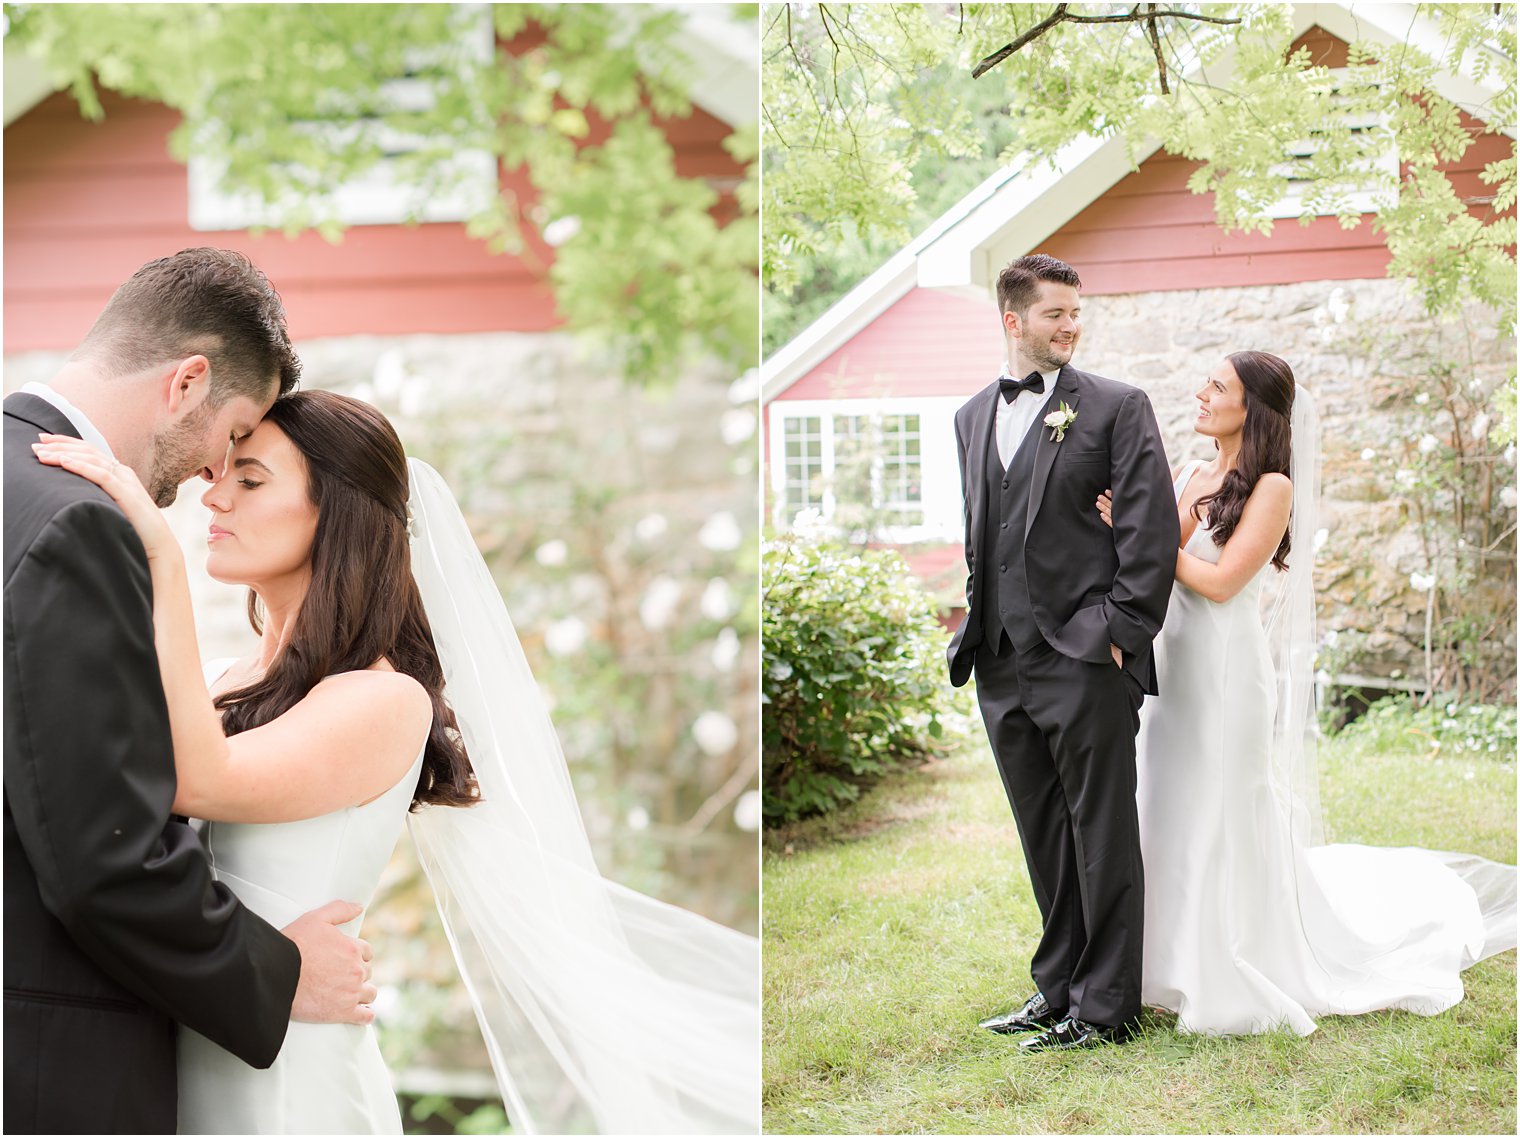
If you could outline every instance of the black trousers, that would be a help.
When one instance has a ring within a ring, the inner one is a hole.
[[[1015,650],[1005,634],[997,652],[980,645],[975,658],[978,702],[1020,836],[1044,929],[1030,967],[1033,980],[1052,1007],[1098,1025],[1118,1025],[1136,1018],[1140,1010],[1144,899],[1136,801],[1135,741],[1143,692],[1137,680],[1113,664],[1094,664],[1067,657],[1042,641],[1029,651]]]

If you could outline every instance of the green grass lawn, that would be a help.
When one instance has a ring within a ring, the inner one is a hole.
[[[1027,966],[1040,924],[1006,800],[986,747],[974,746],[919,771],[892,777],[842,813],[769,833],[764,868],[765,1129],[767,1133],[1516,1133],[1516,977],[1513,951],[1466,971],[1467,999],[1437,1018],[1398,1012],[1321,1019],[1318,1031],[1304,1039],[1285,1033],[1225,1039],[1178,1035],[1168,1014],[1146,1012],[1144,1037],[1125,1046],[1071,1054],[1018,1055],[1014,1040],[976,1029],[978,1019],[1018,1004],[1032,989]],[[1469,851],[1510,863],[1515,859],[1516,779],[1513,758],[1431,759],[1418,738],[1406,745],[1330,743],[1320,749],[1323,805],[1329,839]]]

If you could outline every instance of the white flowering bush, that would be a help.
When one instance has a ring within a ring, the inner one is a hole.
[[[1514,760],[1518,741],[1516,708],[1512,705],[1446,703],[1417,706],[1406,696],[1385,698],[1371,705],[1364,714],[1342,730],[1341,737],[1362,742],[1379,751],[1395,751],[1416,743],[1433,758],[1490,758],[1501,762]]]
[[[1373,640],[1383,641],[1379,658],[1401,655],[1412,664],[1407,675],[1431,704],[1513,701],[1515,693],[1516,543],[1514,376],[1501,370],[1502,356],[1467,326],[1420,324],[1391,335],[1385,328],[1362,336],[1351,351],[1367,361],[1379,413],[1342,439],[1327,438],[1327,451],[1359,456],[1370,476],[1367,495],[1398,505],[1386,518],[1413,541],[1393,531],[1362,544],[1344,563],[1341,577],[1366,591],[1359,609],[1386,614],[1381,622],[1365,628],[1348,627],[1320,664],[1328,671],[1376,676],[1378,667],[1359,658]],[[1403,643],[1402,652],[1388,650],[1389,638]]]

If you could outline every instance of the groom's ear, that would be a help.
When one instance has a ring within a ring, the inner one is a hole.
[[[167,389],[165,395],[166,408],[171,417],[177,418],[194,411],[210,397],[211,370],[209,360],[203,355],[197,354],[180,359],[167,379]]]
[[[1022,329],[1022,324],[1020,316],[1016,311],[1009,309],[1002,312],[1002,319],[1005,335],[1021,339]]]

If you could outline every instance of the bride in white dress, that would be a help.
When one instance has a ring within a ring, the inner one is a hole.
[[[1398,1008],[1430,1016],[1462,999],[1461,971],[1478,960],[1515,946],[1515,868],[1464,855],[1322,843],[1314,756],[1312,544],[1319,444],[1312,403],[1283,360],[1264,352],[1240,352],[1215,367],[1200,393],[1196,431],[1216,441],[1215,459],[1185,463],[1174,473],[1182,540],[1168,616],[1156,644],[1159,696],[1145,703],[1137,746],[1137,795],[1146,883],[1142,996],[1144,1003],[1176,1012],[1181,1032],[1240,1034],[1285,1028],[1303,1036],[1315,1030],[1315,1016]],[[1104,495],[1097,504],[1106,521],[1122,506]]]
[[[52,440],[38,455],[100,484],[117,500],[143,540],[154,584],[155,639],[172,729],[178,782],[175,811],[208,821],[201,834],[216,875],[249,907],[278,926],[336,896],[368,907],[404,824],[409,823],[480,1023],[514,1131],[755,1133],[758,1128],[758,949],[753,939],[608,882],[596,871],[557,740],[504,607],[451,496],[435,472],[406,456],[389,422],[365,403],[318,390],[285,397],[230,454],[224,477],[202,497],[212,512],[207,570],[219,580],[250,585],[250,617],[262,638],[253,658],[200,666],[181,550],[133,473],[77,440]],[[179,1034],[180,1133],[400,1133],[401,1118],[372,1026],[291,1024],[274,1065],[256,1071],[189,1029]]]

